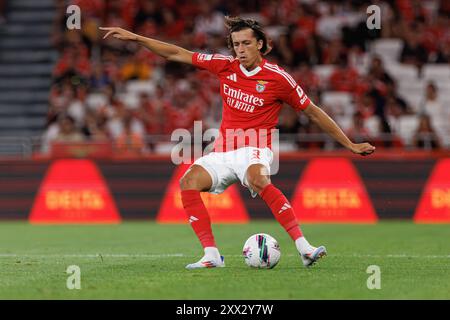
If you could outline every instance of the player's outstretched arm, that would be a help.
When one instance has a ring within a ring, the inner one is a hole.
[[[192,58],[193,52],[187,50],[178,46],[153,39],[145,37],[139,35],[118,27],[100,27],[101,30],[108,31],[103,38],[104,39],[110,36],[121,40],[128,41],[135,41],[152,51],[154,53],[170,61],[180,62],[188,64],[192,64]]]
[[[337,141],[345,147],[354,153],[359,154],[363,156],[369,155],[375,151],[375,147],[368,143],[353,143],[345,134],[332,118],[328,116],[328,114],[318,107],[311,102],[308,107],[304,110],[305,114],[309,117],[309,119],[318,125],[323,131],[327,133]]]

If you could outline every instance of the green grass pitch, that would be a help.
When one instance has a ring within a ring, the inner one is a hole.
[[[183,266],[199,259],[203,252],[192,231],[188,225],[161,225],[151,222],[129,222],[118,225],[92,226],[38,226],[15,222],[0,222],[0,299],[231,299],[450,299],[450,225],[416,225],[410,222],[382,222],[375,225],[358,225],[306,224],[301,228],[313,245],[324,244],[328,250],[328,256],[310,269],[303,268],[293,243],[281,227],[275,221],[254,221],[245,225],[214,225],[216,239],[227,266],[223,268],[188,271]],[[282,253],[280,262],[273,270],[253,269],[246,266],[241,255],[242,247],[249,235],[260,232],[271,234],[279,241]],[[69,275],[65,272],[69,265],[78,265],[81,271],[81,290],[70,290],[65,286]],[[366,272],[369,265],[378,265],[381,271],[381,289],[367,289],[367,280],[371,275]]]

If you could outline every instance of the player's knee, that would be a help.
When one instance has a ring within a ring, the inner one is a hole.
[[[184,175],[179,181],[181,191],[182,190],[194,190],[197,188],[195,188],[197,184],[196,181],[196,179],[190,175]]]
[[[189,174],[185,174],[179,181],[181,191],[182,190],[197,190],[202,191],[203,188],[201,187],[199,182],[199,178],[196,174],[190,173]]]
[[[264,176],[257,176],[255,177],[249,177],[248,180],[250,186],[255,192],[260,193],[269,183],[270,185],[270,180],[268,177]]]

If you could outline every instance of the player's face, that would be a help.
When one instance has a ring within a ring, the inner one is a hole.
[[[261,54],[259,50],[261,49],[263,42],[262,40],[257,41],[252,29],[244,29],[244,30],[233,32],[231,35],[233,44],[233,48],[235,52],[236,56],[240,62],[245,68],[250,70],[258,66],[262,59]]]

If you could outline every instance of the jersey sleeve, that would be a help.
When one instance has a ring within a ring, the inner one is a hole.
[[[281,81],[281,100],[285,102],[295,109],[296,111],[300,111],[306,109],[311,102],[309,98],[303,90],[289,74],[285,73],[285,75]]]
[[[214,74],[218,74],[228,66],[231,64],[234,58],[231,56],[226,56],[218,54],[207,54],[195,52],[192,57],[192,64],[198,68],[205,69],[209,71]]]

